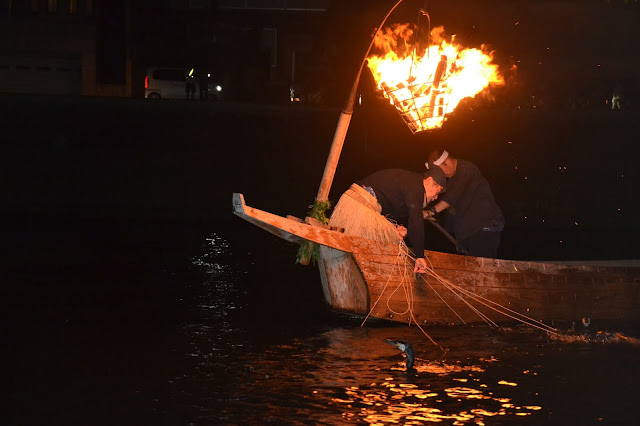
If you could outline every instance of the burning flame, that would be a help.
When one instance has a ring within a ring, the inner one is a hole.
[[[454,35],[449,43],[442,37],[444,30],[442,26],[434,29],[431,33],[431,44],[421,52],[414,51],[409,44],[409,40],[414,33],[409,24],[394,26],[378,33],[375,40],[375,46],[383,52],[383,56],[373,55],[368,57],[368,65],[375,79],[377,86],[397,109],[413,133],[431,129],[439,128],[444,124],[445,115],[454,110],[463,98],[473,97],[491,84],[498,85],[504,84],[504,79],[499,73],[497,65],[492,64],[492,52],[471,48],[466,49],[453,43]]]

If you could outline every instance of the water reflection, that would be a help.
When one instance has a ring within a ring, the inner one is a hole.
[[[174,381],[174,397],[193,424],[261,424],[271,422],[293,424],[387,423],[420,424],[435,422],[447,424],[496,424],[545,423],[551,420],[576,418],[584,424],[601,417],[614,418],[617,407],[624,406],[625,395],[620,384],[603,385],[604,377],[594,384],[587,373],[602,365],[601,358],[612,356],[608,352],[569,350],[577,340],[576,335],[552,336],[535,330],[518,328],[497,330],[485,326],[430,329],[429,334],[448,351],[444,354],[415,327],[369,324],[363,328],[348,319],[333,327],[320,320],[303,329],[283,326],[267,317],[259,317],[260,327],[242,320],[253,306],[243,296],[246,283],[238,285],[243,270],[237,266],[226,241],[214,235],[208,240],[203,254],[194,260],[194,265],[206,272],[194,308],[194,316],[183,327],[190,344],[186,355],[192,366]],[[416,354],[415,372],[407,374],[403,356],[395,347],[384,343],[386,339],[412,342]],[[608,389],[607,402],[595,407],[584,403],[604,386]],[[630,368],[621,363],[618,368],[631,372],[627,382],[639,377],[637,367]],[[636,351],[629,354],[620,352],[614,355],[620,360],[637,359]],[[589,343],[598,337],[589,337],[581,341]],[[612,339],[624,340],[618,332]],[[567,402],[566,397],[570,392],[574,400]],[[607,374],[619,380],[622,375]]]
[[[202,274],[203,278],[198,284],[199,289],[197,293],[195,302],[199,308],[206,311],[202,318],[208,321],[215,321],[217,328],[233,327],[228,318],[229,314],[237,308],[239,292],[236,285],[236,279],[237,271],[234,269],[228,241],[216,234],[211,234],[205,241],[198,255],[192,259],[192,264]],[[195,334],[207,331],[207,327],[203,325],[201,330],[194,331]]]
[[[518,386],[513,382],[502,380],[491,386],[483,382],[487,363],[496,362],[496,358],[480,359],[471,363],[460,360],[450,362],[443,359],[431,361],[418,359],[415,366],[417,373],[408,375],[401,364],[390,363],[388,353],[378,339],[395,330],[384,329],[364,332],[360,330],[339,329],[325,333],[329,344],[327,353],[342,353],[344,348],[344,340],[354,340],[355,353],[361,353],[368,367],[374,367],[367,373],[362,371],[361,379],[369,378],[373,380],[364,384],[348,386],[341,390],[325,388],[321,395],[330,400],[330,404],[342,409],[344,419],[372,424],[394,423],[417,424],[424,422],[451,422],[455,424],[470,422],[482,425],[486,417],[500,416],[529,415],[543,408],[537,405],[516,403],[508,389],[501,389],[502,386]],[[447,386],[456,382],[465,386]],[[349,358],[357,360],[358,356],[352,354]],[[376,381],[382,373],[382,380]],[[322,384],[324,379],[317,377]]]
[[[615,344],[620,343],[636,345],[640,345],[640,339],[627,335],[621,332],[612,332],[600,330],[595,331],[589,330],[582,333],[568,333],[556,335],[550,335],[551,340],[567,343],[592,343]]]
[[[399,331],[396,327],[371,329],[355,327],[332,329],[307,339],[297,340],[292,344],[273,347],[261,354],[255,354],[255,359],[246,361],[245,370],[250,370],[253,380],[240,386],[239,393],[249,397],[257,403],[265,394],[269,395],[269,408],[263,415],[276,417],[295,410],[301,418],[331,423],[337,420],[375,424],[391,423],[418,424],[425,422],[446,422],[456,424],[471,422],[482,425],[488,416],[528,416],[543,409],[513,389],[515,384],[514,378],[506,378],[501,382],[485,376],[487,365],[498,361],[495,357],[475,358],[468,352],[450,360],[440,358],[438,348],[417,344],[426,348],[417,351],[416,373],[406,373],[402,359],[396,350],[383,343],[383,339]],[[298,404],[295,409],[286,395],[293,395]]]
[[[202,416],[207,417],[212,410],[211,406],[224,390],[221,386],[234,381],[228,370],[236,358],[236,352],[242,351],[247,344],[246,333],[239,324],[235,314],[243,305],[243,292],[238,285],[239,272],[228,241],[214,232],[205,239],[196,256],[190,260],[196,274],[189,297],[190,314],[182,326],[183,332],[187,340],[187,366],[185,374],[172,380],[176,395],[181,395],[178,402],[184,410],[197,412],[196,418]]]

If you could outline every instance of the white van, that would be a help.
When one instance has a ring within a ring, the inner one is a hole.
[[[180,68],[156,67],[149,67],[145,79],[145,98],[150,99],[187,99],[186,85],[187,79],[191,74],[195,83],[195,99],[200,99],[200,83],[197,77],[197,71],[192,69]],[[222,87],[218,84],[209,81],[207,95],[208,100],[221,100],[222,96]]]

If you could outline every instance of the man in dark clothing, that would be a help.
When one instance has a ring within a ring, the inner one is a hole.
[[[208,100],[209,94],[209,74],[201,71],[199,75],[199,96],[200,100]]]
[[[445,210],[449,215],[447,219],[451,221],[451,227],[456,237],[458,246],[458,253],[481,257],[495,258],[500,241],[501,233],[504,227],[504,219],[501,209],[496,203],[489,184],[476,165],[469,161],[455,158],[446,151],[440,150],[432,152],[429,156],[429,160],[440,166],[447,177],[447,191],[436,204],[423,212],[425,220]]]
[[[186,78],[186,84],[185,88],[186,98],[189,99],[194,99],[195,89],[196,85],[195,83],[195,79],[192,73],[190,73]]]
[[[426,261],[424,257],[424,221],[421,210],[430,202],[436,199],[439,193],[446,188],[446,178],[443,172],[439,167],[429,164],[427,172],[423,175],[405,170],[399,169],[389,169],[376,172],[356,182],[357,184],[362,186],[374,196],[382,208],[381,214],[396,220],[403,218],[408,218],[408,226],[406,233],[412,248],[417,258],[414,272],[422,273],[426,271]]]

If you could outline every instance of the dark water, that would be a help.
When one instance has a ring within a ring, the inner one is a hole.
[[[416,327],[370,322],[361,327],[358,319],[338,316],[324,310],[317,272],[294,264],[295,248],[269,235],[262,236],[239,219],[217,224],[197,225],[181,223],[15,223],[7,240],[14,253],[4,278],[20,288],[3,287],[4,344],[2,349],[4,386],[2,424],[17,425],[44,424],[340,424],[423,423],[464,424],[635,424],[640,364],[640,345],[624,339],[640,337],[636,328],[618,324],[612,329],[597,323],[557,339],[523,326],[496,329],[485,326],[425,329],[446,352],[431,343]],[[382,341],[391,338],[411,341],[416,352],[416,374],[406,374],[400,351]]]
[[[636,424],[640,352],[638,324],[597,324],[555,337],[519,325],[498,329],[482,326],[425,329],[444,351],[414,327],[362,321],[328,312],[324,304],[317,271],[294,263],[297,248],[231,215],[231,192],[244,192],[250,205],[280,214],[303,215],[315,192],[337,116],[336,111],[273,110],[178,104],[157,105],[137,102],[11,98],[2,102],[2,166],[8,177],[0,183],[4,202],[2,229],[3,252],[0,297],[3,390],[0,425],[78,424],[195,425],[220,424],[428,424]],[[513,226],[505,230],[504,250],[514,257],[638,257],[637,231],[629,217],[603,219],[588,227],[555,223],[554,228]],[[400,129],[383,125],[379,136],[355,117],[350,132],[357,138],[346,150],[334,185],[340,190],[354,177],[385,164],[414,166],[416,154],[381,144]],[[572,116],[565,129],[551,113],[530,139],[524,138],[538,118],[522,117],[509,128],[504,117],[474,131],[480,140],[503,140],[513,133],[527,148],[560,131],[568,135],[579,123],[591,123],[591,113],[584,117]],[[415,349],[417,374],[406,374],[402,354],[383,339],[409,340]],[[618,140],[627,141],[638,135],[634,117],[615,116]],[[632,213],[637,203],[624,186],[614,194],[600,193],[603,198],[621,196]],[[454,126],[441,140],[455,141],[463,133]],[[495,183],[501,194],[510,194],[506,179]],[[574,213],[559,209],[556,220]],[[595,142],[580,155],[597,150]],[[595,133],[593,126],[576,137]],[[570,199],[566,186],[557,192]]]

